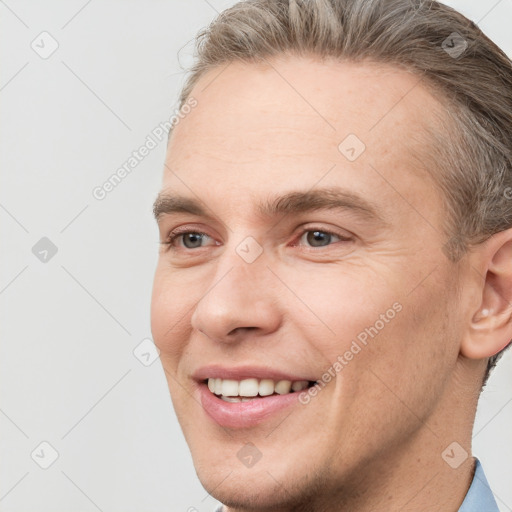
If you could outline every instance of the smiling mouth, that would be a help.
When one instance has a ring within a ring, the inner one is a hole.
[[[202,382],[207,385],[210,392],[225,402],[235,403],[240,402],[248,402],[254,399],[276,395],[284,395],[299,392],[315,385],[316,381],[298,380],[297,381],[283,380],[275,381],[271,379],[261,379],[251,378],[240,380],[213,378],[208,378]]]

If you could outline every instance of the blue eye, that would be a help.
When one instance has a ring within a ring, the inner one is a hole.
[[[202,247],[202,242],[205,240],[210,238],[207,234],[199,232],[189,231],[184,231],[186,232],[171,233],[166,241],[161,243],[170,246],[175,246],[178,239],[181,239],[183,247],[187,249],[194,249]]]
[[[301,237],[301,240],[305,239],[310,246],[315,247],[324,247],[330,245],[334,241],[338,241],[342,239],[339,236],[329,232],[318,230],[308,230],[310,231],[305,231]]]
[[[303,232],[300,238],[299,244],[308,246],[313,247],[327,247],[334,242],[338,242],[342,240],[347,240],[336,234],[329,231],[325,231],[318,229],[310,229]]]
[[[205,235],[203,233],[187,232],[188,233],[183,233],[179,236],[182,236],[182,240],[183,244],[186,248],[191,249],[196,248],[201,246],[203,239]]]
[[[161,243],[177,250],[182,249],[192,250],[204,247],[213,241],[215,246],[215,242],[210,236],[205,233],[194,231],[170,232],[168,239]],[[351,239],[328,231],[316,229],[304,230],[300,237],[299,241],[297,245],[303,245],[307,247],[316,248],[328,247],[334,243],[341,241],[348,241]]]

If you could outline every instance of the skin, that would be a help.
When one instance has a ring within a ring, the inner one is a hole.
[[[430,113],[442,107],[413,74],[385,65],[323,61],[310,57],[284,57],[260,64],[231,63],[225,70],[213,69],[200,79],[191,94],[199,103],[175,128],[168,147],[162,190],[200,200],[209,216],[181,213],[160,216],[158,224],[162,242],[176,226],[207,234],[201,247],[187,249],[181,236],[172,246],[162,245],[154,281],[151,317],[154,340],[159,349],[175,410],[192,454],[197,473],[206,490],[227,506],[227,511],[284,511],[458,510],[472,480],[473,462],[471,455],[453,470],[441,455],[454,440],[470,455],[472,425],[487,358],[501,349],[512,336],[510,303],[512,244],[509,230],[472,249],[457,263],[448,260],[442,248],[447,239],[442,230],[445,211],[428,156],[428,141],[423,132],[424,123],[435,123]],[[296,404],[252,428],[230,429],[217,426],[193,397],[192,373],[204,364],[257,365],[320,378],[350,347],[353,340],[397,302],[402,310],[306,405]],[[255,206],[272,196],[337,186],[368,201],[378,214],[370,219],[353,210],[326,210],[271,217],[262,216]],[[352,163],[337,148],[349,133],[357,134],[367,149]],[[264,252],[251,264],[238,255],[236,247],[249,235],[258,241]],[[263,454],[259,462],[249,469],[237,458],[238,450],[249,441]],[[336,233],[322,246],[312,248],[305,229]]]

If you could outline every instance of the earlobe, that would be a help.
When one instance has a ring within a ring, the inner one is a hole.
[[[491,357],[507,346],[512,338],[512,228],[497,234],[476,248],[472,265],[474,271],[481,276],[478,292],[481,298],[478,307],[472,316],[469,327],[461,345],[461,354],[472,359],[483,359]]]

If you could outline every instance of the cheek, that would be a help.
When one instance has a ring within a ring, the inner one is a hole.
[[[340,355],[350,348],[353,341],[371,339],[372,334],[384,332],[399,314],[400,304],[393,307],[398,301],[401,294],[379,276],[368,272],[368,268],[357,268],[353,266],[347,270],[319,268],[314,272],[309,271],[302,273],[291,271],[284,278],[296,295],[287,294],[281,297],[285,308],[292,313],[294,323],[301,326],[307,340],[323,353],[326,359],[332,363]]]
[[[169,273],[162,270],[159,263],[154,279],[151,303],[151,329],[154,342],[160,351],[163,362],[175,361],[179,358],[185,347],[185,343],[188,338],[190,330],[190,312],[194,303],[193,297],[191,297],[190,291],[186,292],[183,288],[178,285],[179,280],[170,277]]]
[[[439,384],[437,393],[457,356],[456,338],[457,334],[449,312],[455,300],[439,283],[446,283],[450,290],[450,276],[437,277],[431,282],[427,281],[411,293],[410,279],[397,271],[394,281],[389,274],[385,280],[382,273],[370,272],[366,267],[367,274],[354,268],[347,272],[319,271],[306,277],[290,272],[287,277],[291,289],[297,290],[297,294],[307,307],[303,307],[296,298],[289,297],[298,307],[294,309],[288,306],[292,316],[292,322],[300,326],[305,340],[324,363],[324,370],[343,375],[343,394],[367,393],[369,387],[382,387],[382,393],[377,393],[379,401],[384,397],[396,402],[396,397],[388,388],[421,398],[423,386],[431,387],[434,380]],[[364,377],[368,369],[373,370]]]
[[[458,353],[457,344],[458,328],[454,316],[455,298],[435,283],[426,283],[409,294],[403,293],[396,302],[400,304],[400,310],[381,330],[375,319],[370,320],[378,332],[372,331],[376,336],[368,336],[367,343],[354,359],[353,367],[346,367],[345,377],[350,383],[359,387],[358,395],[375,404],[375,410],[381,410],[381,421],[389,420],[390,426],[395,422],[405,428],[415,425],[419,417],[423,422],[435,408],[442,395]],[[450,280],[447,275],[445,283]],[[364,333],[369,330],[367,325]]]

